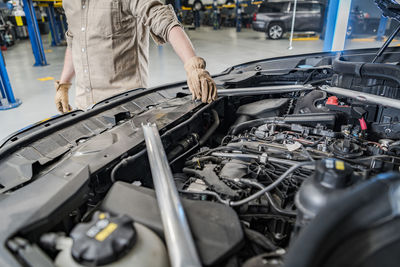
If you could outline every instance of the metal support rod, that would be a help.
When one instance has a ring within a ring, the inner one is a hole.
[[[283,85],[281,86],[277,85],[279,86],[275,86],[253,87],[246,88],[224,89],[219,89],[218,91],[218,95],[221,96],[240,96],[251,95],[272,94],[277,94],[294,92],[301,91],[311,90],[315,89],[312,86],[308,85]]]
[[[400,29],[400,24],[392,33],[388,38],[381,48],[380,48],[372,62],[373,63],[375,63],[379,57],[380,57],[390,44],[398,33],[399,33]]]
[[[185,214],[183,207],[180,201],[177,189],[175,185],[170,167],[161,140],[158,130],[155,124],[142,125],[148,154],[153,180],[162,221],[170,259],[172,267],[200,267],[201,265]]]
[[[359,92],[351,90],[335,87],[325,86],[325,85],[320,87],[320,89],[334,95],[336,95],[348,97],[356,100],[360,102],[374,104],[379,105],[385,107],[389,107],[397,109],[400,107],[400,100],[388,98],[389,97],[384,97],[367,93]]]
[[[241,2],[240,0],[236,0],[236,30],[237,32],[241,32],[242,23],[241,6]]]
[[[32,0],[22,0],[23,2],[25,15],[27,22],[28,30],[33,52],[35,58],[35,62],[34,66],[43,66],[47,65],[47,63],[43,47],[42,39],[41,38],[39,29]]]
[[[63,32],[62,36],[65,41],[66,37],[65,39],[65,34],[67,31],[68,27],[67,20],[64,14],[62,14],[61,16],[60,14],[60,18],[62,27],[62,34]]]
[[[0,79],[1,77],[0,90],[1,93],[0,98],[0,110],[4,110],[13,108],[18,107],[21,103],[20,99],[16,99],[13,93],[6,68],[3,56],[1,52],[0,53]]]
[[[199,28],[201,23],[200,22],[200,12],[201,11],[197,10],[192,11],[194,12],[194,24],[195,28]]]
[[[182,10],[181,0],[175,0],[175,11],[177,15],[178,20],[181,22],[182,22],[181,10]]]
[[[52,3],[49,3],[47,9],[46,7],[46,11],[48,19],[50,26],[51,33],[52,37],[52,46],[58,46],[60,43],[60,37],[57,23],[56,21],[54,7]]]
[[[293,11],[293,15],[291,29],[290,39],[289,48],[287,49],[291,50],[293,49],[293,45],[292,47],[293,41],[294,30],[295,24],[295,20],[297,8],[297,0],[295,0],[294,3]]]
[[[217,0],[213,0],[213,29],[216,30],[220,28],[219,25],[219,21],[218,12],[219,14],[218,6],[218,2]]]

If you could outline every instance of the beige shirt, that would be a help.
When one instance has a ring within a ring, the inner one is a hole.
[[[136,88],[147,87],[149,54],[149,33],[158,44],[162,44],[168,41],[168,32],[175,26],[180,25],[172,6],[167,6],[156,0],[64,0],[63,5],[68,23],[67,39],[68,47],[72,49],[73,63],[76,75],[75,81],[76,91],[76,106],[81,109],[85,109],[91,105],[111,96]]]

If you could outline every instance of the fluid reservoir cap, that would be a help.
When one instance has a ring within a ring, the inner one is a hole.
[[[338,189],[346,187],[353,170],[348,164],[341,160],[330,158],[318,162],[316,165],[316,169],[315,176],[316,180],[319,181],[322,186],[333,189]]]
[[[136,232],[131,218],[125,215],[119,216],[112,216],[108,213],[102,212],[96,212],[89,223],[80,223],[72,230],[71,235],[73,242],[71,254],[74,260],[81,264],[89,266],[100,266],[112,263],[123,257],[134,246],[136,239]]]

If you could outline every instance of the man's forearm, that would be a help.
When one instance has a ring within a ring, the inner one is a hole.
[[[63,70],[60,78],[60,82],[61,84],[66,83],[70,83],[75,75],[75,72],[73,64],[72,56],[72,52],[70,48],[67,48],[66,50],[64,64]]]
[[[177,55],[179,56],[183,63],[186,63],[188,60],[196,55],[192,44],[190,40],[186,34],[181,27],[177,26],[175,27],[174,27],[170,30],[168,38],[169,42],[172,46]]]

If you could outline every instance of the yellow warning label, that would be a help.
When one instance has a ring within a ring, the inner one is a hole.
[[[22,16],[21,18],[21,16],[17,16],[15,17],[17,25],[18,26],[23,26]]]
[[[345,170],[345,166],[343,161],[336,161],[336,169],[339,170]]]
[[[118,225],[114,223],[109,223],[107,227],[106,227],[95,236],[95,239],[101,242],[105,240],[108,236],[118,228]]]

